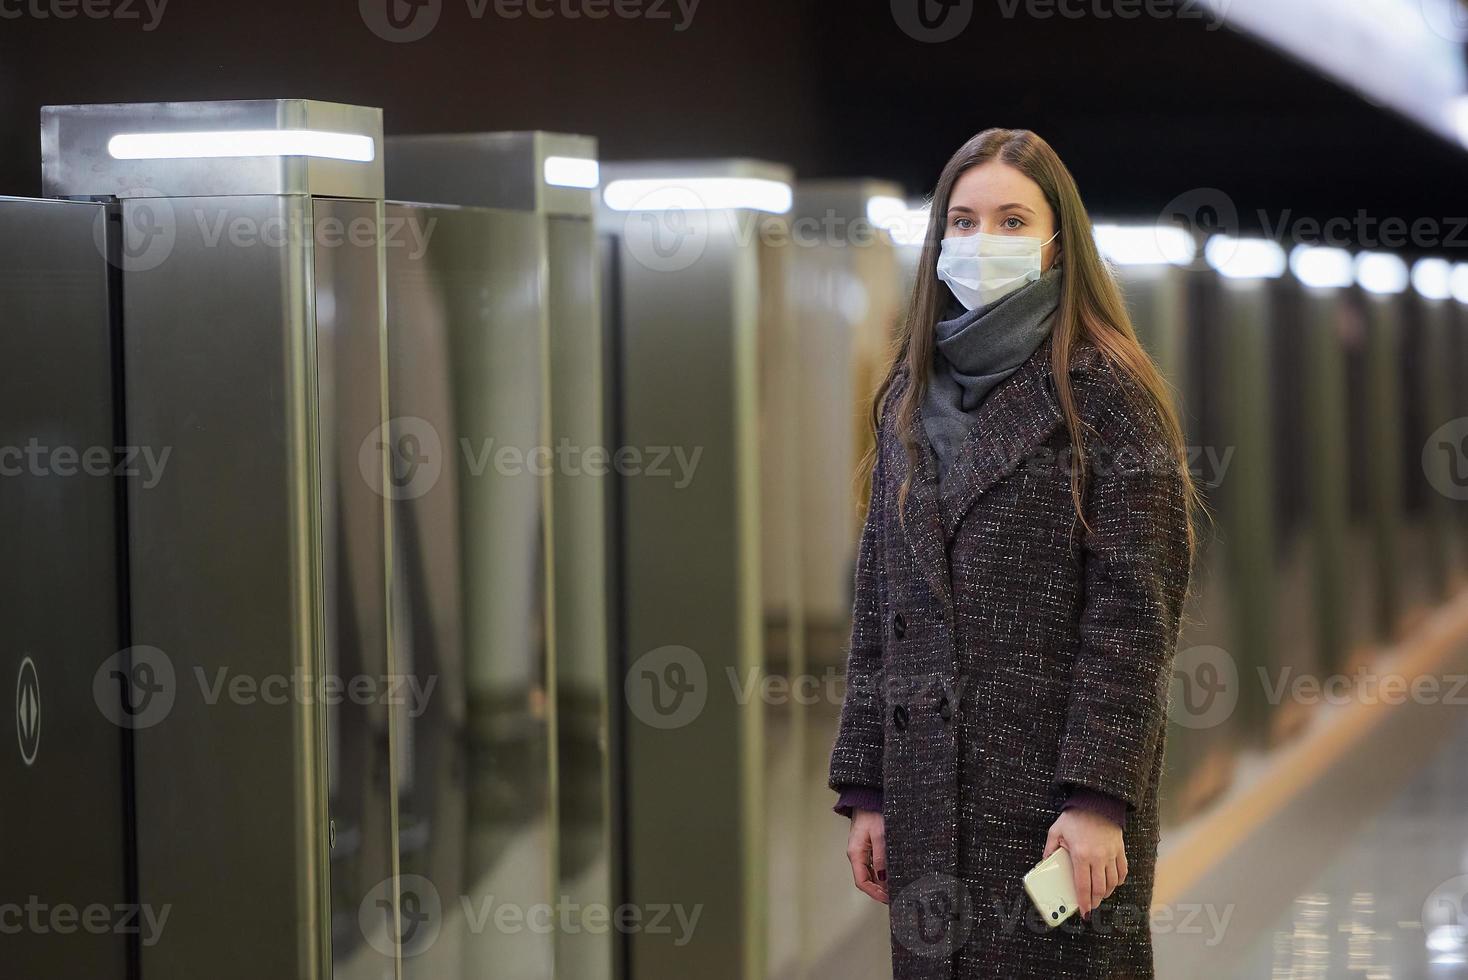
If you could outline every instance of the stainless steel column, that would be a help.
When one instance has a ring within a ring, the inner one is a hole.
[[[620,358],[620,437],[628,454],[620,478],[625,657],[628,895],[642,927],[630,931],[631,975],[641,980],[699,977],[752,979],[766,975],[767,870],[764,718],[766,653],[771,643],[799,642],[798,540],[776,540],[770,529],[795,529],[797,499],[788,445],[792,432],[794,348],[784,297],[788,250],[778,244],[791,203],[790,174],[782,167],[747,161],[708,160],[605,164],[601,228],[619,238],[615,260]]]
[[[1282,654],[1293,658],[1301,652],[1278,650],[1276,538],[1273,489],[1276,484],[1269,366],[1270,278],[1225,278],[1217,275],[1200,284],[1196,343],[1190,344],[1189,413],[1197,419],[1198,444],[1228,455],[1228,469],[1215,486],[1205,488],[1217,521],[1197,585],[1204,590],[1202,610],[1210,621],[1227,624],[1219,661],[1237,672],[1237,705],[1227,719],[1230,734],[1246,745],[1267,746],[1278,717],[1261,681],[1261,672],[1276,683]]]
[[[388,226],[406,229],[402,248],[387,248],[389,376],[395,538],[394,621],[403,670],[433,696],[402,715],[399,784],[405,976],[550,978],[554,964],[549,906],[554,897],[552,638],[548,600],[548,478],[535,448],[546,444],[544,228],[533,215],[488,209],[389,203]]]
[[[769,975],[795,980],[808,976],[812,965],[833,948],[854,924],[847,904],[829,901],[833,889],[849,888],[849,872],[830,857],[844,852],[845,824],[829,812],[835,796],[825,787],[830,749],[839,718],[838,684],[849,634],[856,552],[869,486],[858,475],[871,444],[870,403],[887,367],[892,340],[906,303],[903,261],[890,234],[872,218],[883,206],[905,209],[899,186],[875,180],[799,181],[791,214],[789,306],[796,340],[795,363],[804,366],[796,390],[796,409],[788,425],[796,435],[799,503],[800,592],[803,603],[804,638],[787,663],[769,663],[769,672],[790,687],[790,697],[773,699],[766,707],[769,810]]]
[[[1362,659],[1373,641],[1369,622],[1371,578],[1361,527],[1351,519],[1346,361],[1344,332],[1352,329],[1341,287],[1297,283],[1298,295],[1290,323],[1281,326],[1298,334],[1299,356],[1296,383],[1300,390],[1299,417],[1294,423],[1298,446],[1291,462],[1303,483],[1305,518],[1309,531],[1317,660],[1324,676],[1342,673]]]
[[[169,455],[157,480],[133,479],[128,487],[135,745],[139,892],[142,902],[171,909],[162,937],[141,951],[144,977],[380,977],[397,969],[392,879],[396,865],[388,704],[394,695],[386,609],[387,523],[381,488],[383,419],[380,112],[306,100],[49,107],[42,112],[46,194],[116,200],[124,236],[122,286],[128,439]]]
[[[1377,638],[1384,644],[1398,640],[1408,623],[1408,596],[1402,584],[1404,543],[1402,434],[1403,420],[1401,382],[1401,299],[1399,295],[1363,293],[1364,343],[1353,353],[1362,404],[1357,419],[1361,427],[1361,464],[1364,468],[1365,505],[1369,516],[1374,577]]]
[[[125,673],[126,611],[120,470],[144,464],[130,451],[115,407],[121,394],[107,250],[115,238],[100,205],[0,197],[0,590],[5,597],[5,642],[0,645],[0,785],[6,787],[0,845],[0,905],[6,908],[0,955],[7,976],[123,980],[139,938],[115,928],[136,921],[125,909],[133,904],[131,818],[127,796],[128,732],[114,724],[124,705],[113,672]],[[84,916],[102,916],[106,929],[80,928]]]
[[[1226,603],[1230,595],[1221,555],[1211,525],[1204,520],[1198,528],[1198,550],[1178,656],[1182,671],[1175,677],[1166,747],[1165,788],[1162,794],[1163,818],[1171,823],[1185,819],[1223,791],[1233,777],[1237,729],[1211,711],[1212,699],[1236,695],[1237,679],[1228,691],[1207,691],[1204,687],[1217,676],[1228,677],[1224,664],[1231,663]],[[1217,395],[1217,385],[1209,381],[1206,392],[1188,384],[1190,364],[1196,360],[1204,337],[1197,328],[1201,310],[1192,302],[1199,279],[1212,279],[1215,273],[1195,271],[1177,263],[1188,258],[1185,246],[1168,242],[1169,252],[1158,243],[1159,229],[1123,227],[1125,236],[1143,236],[1141,255],[1155,262],[1118,265],[1116,271],[1139,339],[1176,392],[1193,474],[1205,495],[1212,495],[1232,459],[1232,447],[1210,439],[1207,424],[1208,397]],[[1212,374],[1217,364],[1211,363],[1193,379],[1200,382]]]
[[[1450,498],[1455,525],[1452,531],[1460,558],[1453,572],[1453,588],[1461,588],[1468,580],[1468,473],[1464,472],[1463,464],[1468,453],[1468,445],[1463,444],[1463,434],[1457,437],[1458,446],[1454,448],[1452,434],[1444,434],[1429,452],[1437,455],[1437,465],[1443,481],[1438,491]],[[1448,410],[1452,419],[1468,418],[1468,295],[1459,295],[1456,291],[1448,312],[1449,354],[1443,366],[1449,398]],[[1459,275],[1458,266],[1453,275]]]
[[[1450,355],[1451,299],[1430,298],[1413,290],[1403,295],[1402,338],[1403,445],[1401,461],[1403,466],[1402,500],[1403,504],[1409,615],[1416,620],[1449,595],[1449,574],[1455,553],[1451,531],[1451,502],[1434,487],[1444,475],[1440,467],[1447,457],[1436,455],[1437,471],[1425,470],[1423,448],[1434,432],[1451,419],[1450,396],[1442,366]]]
[[[500,266],[510,258],[526,266],[521,278],[543,277],[548,353],[548,417],[552,530],[551,591],[554,620],[554,743],[553,854],[557,868],[553,894],[558,909],[555,954],[557,975],[595,980],[613,977],[618,936],[608,922],[614,901],[610,784],[608,494],[605,364],[608,353],[600,310],[598,257],[592,218],[597,174],[595,141],[589,137],[537,132],[392,137],[386,142],[388,192],[395,197],[480,209],[536,231],[534,239],[488,257]],[[539,376],[531,365],[520,364],[518,377]]]
[[[800,386],[800,533],[803,543],[802,588],[806,604],[806,652],[811,670],[844,669],[842,652],[848,637],[856,544],[867,493],[855,480],[860,463],[872,443],[869,422],[872,397],[887,367],[891,342],[905,308],[902,262],[891,237],[868,217],[872,199],[902,200],[899,186],[873,180],[802,181],[797,185],[792,214],[791,315],[797,320],[801,362],[820,368],[803,376]],[[823,776],[814,785],[824,787]]]

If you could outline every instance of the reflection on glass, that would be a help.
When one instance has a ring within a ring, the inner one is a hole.
[[[320,470],[324,664],[325,688],[305,692],[311,703],[324,703],[327,732],[327,789],[332,828],[330,873],[332,972],[337,980],[376,980],[392,967],[393,947],[388,935],[391,906],[363,916],[362,908],[375,909],[380,885],[392,876],[392,779],[388,725],[389,712],[385,502],[378,484],[363,478],[360,462],[365,444],[367,458],[382,459],[375,447],[383,416],[379,255],[376,241],[357,238],[314,250]],[[376,225],[378,203],[324,199],[313,202],[315,220]]]
[[[404,976],[438,979],[443,977],[550,978],[554,837],[550,825],[551,760],[546,579],[545,472],[531,450],[544,443],[542,232],[533,214],[389,205],[390,215],[434,228],[423,253],[388,250],[389,376],[394,473],[394,630],[399,666],[425,694],[418,705],[399,707],[399,825]]]

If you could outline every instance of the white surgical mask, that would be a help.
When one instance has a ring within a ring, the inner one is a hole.
[[[990,304],[1040,277],[1042,249],[1058,236],[1059,230],[1046,242],[1034,237],[996,235],[977,233],[943,239],[936,269],[938,277],[946,283],[965,308],[971,310]]]

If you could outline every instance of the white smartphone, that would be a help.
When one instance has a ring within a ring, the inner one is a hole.
[[[1066,849],[1061,847],[1029,871],[1022,879],[1027,894],[1040,912],[1048,927],[1055,927],[1079,911],[1079,906],[1075,888],[1072,864]]]

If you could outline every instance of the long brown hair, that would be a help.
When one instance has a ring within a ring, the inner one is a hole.
[[[1185,465],[1182,430],[1170,388],[1138,340],[1114,275],[1101,257],[1094,241],[1091,223],[1073,177],[1046,140],[1028,130],[990,128],[971,138],[952,156],[940,174],[932,196],[927,231],[901,335],[892,351],[890,365],[870,407],[873,433],[878,431],[883,400],[903,367],[910,378],[897,405],[897,425],[909,463],[898,497],[901,514],[918,460],[919,448],[913,434],[914,417],[926,393],[929,365],[934,353],[934,326],[946,301],[946,289],[936,275],[936,264],[946,227],[949,202],[955,182],[969,169],[997,158],[1027,176],[1039,186],[1058,221],[1060,253],[1064,266],[1061,295],[1051,339],[1051,372],[1071,447],[1071,495],[1078,520],[1084,527],[1083,498],[1086,468],[1083,425],[1070,381],[1069,366],[1079,338],[1091,342],[1109,363],[1133,379],[1158,412],[1186,489],[1190,551],[1193,545],[1193,515],[1200,506],[1198,492]],[[881,450],[873,442],[867,460]]]

